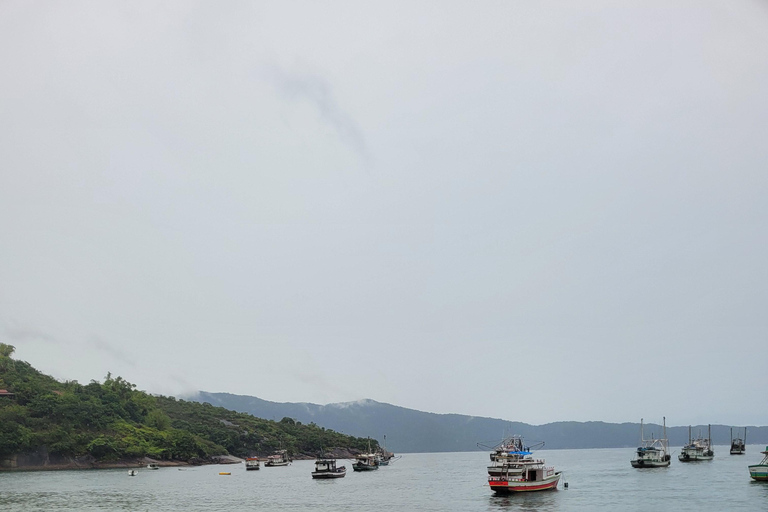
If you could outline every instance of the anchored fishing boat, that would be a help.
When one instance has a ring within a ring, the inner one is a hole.
[[[248,470],[259,470],[260,468],[260,459],[257,457],[249,457],[245,459],[245,469]]]
[[[315,470],[311,474],[313,479],[322,479],[341,478],[346,475],[346,467],[344,466],[337,467],[336,463],[336,459],[317,459],[315,463]]]
[[[768,446],[766,446],[766,450],[761,452],[764,456],[762,460],[759,464],[753,465],[748,466],[749,472],[751,478],[757,481],[768,481]]]
[[[395,457],[394,453],[388,451],[385,446],[386,440],[386,435],[384,435],[384,443],[380,446],[376,452],[377,460],[380,466],[388,466],[392,462],[393,462],[401,457]]]
[[[669,447],[666,433],[665,416],[663,419],[663,437],[660,439],[655,439],[652,434],[651,439],[645,439],[643,431],[643,419],[641,419],[641,446],[637,448],[636,457],[630,461],[633,468],[646,468],[667,467],[670,465],[671,457],[669,453]]]
[[[731,442],[730,455],[745,454],[746,438],[746,427],[743,427],[743,437],[738,437],[734,438],[733,431],[733,427],[731,427]],[[737,437],[739,434],[737,430]]]
[[[509,465],[501,474],[488,477],[488,484],[495,493],[507,493],[552,490],[557,488],[561,473],[551,466],[545,466],[545,460],[525,457],[513,465]]]
[[[352,467],[354,471],[370,471],[379,469],[379,462],[375,453],[364,453],[356,456],[355,461]]]
[[[264,463],[265,467],[272,467],[287,466],[291,463],[291,459],[289,458],[287,450],[283,449],[275,452],[274,454],[267,457],[267,461]]]
[[[521,436],[512,436],[505,439],[491,451],[490,457],[492,464],[487,467],[488,474],[492,476],[511,475],[516,476],[522,474],[523,470],[522,462],[531,458],[532,453],[529,448],[525,447]]]
[[[704,438],[699,435],[697,439],[692,439],[691,428],[689,425],[689,443],[681,449],[681,453],[678,457],[679,461],[685,462],[708,461],[714,459],[714,453],[711,447],[711,424],[708,428],[708,437]]]

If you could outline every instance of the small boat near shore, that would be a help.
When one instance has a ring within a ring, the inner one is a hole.
[[[384,443],[380,446],[376,452],[377,459],[379,466],[388,466],[392,462],[401,457],[395,457],[395,454],[393,452],[389,452],[386,448],[386,435],[384,435]]]
[[[364,453],[356,456],[354,464],[352,465],[353,471],[358,471],[358,472],[378,470],[380,466],[377,457],[375,453]]]
[[[730,455],[740,455],[745,453],[746,441],[746,427],[743,427],[743,437],[739,437],[739,433],[737,430],[737,437],[734,439],[733,431],[733,427],[731,427],[731,440]]]
[[[711,447],[711,424],[708,428],[708,437],[704,438],[699,435],[699,437],[695,439],[692,438],[691,430],[691,426],[689,426],[689,443],[683,447],[678,458],[680,462],[686,462],[709,461],[714,458],[714,453]]]
[[[257,457],[249,457],[245,459],[245,469],[248,470],[259,470],[261,466],[260,465],[260,459]]]
[[[758,464],[748,466],[750,476],[753,480],[760,481],[768,481],[768,447],[767,445],[765,451],[762,451],[763,457],[762,461]]]
[[[641,425],[640,434],[641,446],[637,448],[636,454],[636,458],[630,461],[632,468],[646,468],[669,467],[671,462],[671,457],[669,453],[669,447],[666,433],[665,416],[663,419],[663,427],[662,438],[656,440],[652,435],[651,439],[645,439],[643,429],[643,419],[641,419]]]
[[[159,468],[159,466],[155,463],[150,463],[147,465],[147,469],[154,470],[158,470]]]
[[[132,469],[128,471],[128,476],[137,476],[138,472],[139,471],[135,470]]]
[[[317,459],[315,462],[315,470],[311,473],[312,479],[326,479],[341,478],[346,475],[346,467],[344,466],[337,467],[337,463],[336,459]]]
[[[292,462],[288,454],[287,450],[283,449],[275,452],[274,454],[267,457],[267,460],[264,465],[266,467],[275,467],[288,466]]]

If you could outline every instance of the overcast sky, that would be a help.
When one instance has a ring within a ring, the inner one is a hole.
[[[0,340],[18,347],[15,356],[60,379],[88,382],[112,372],[153,393],[182,395],[199,389],[253,395],[272,401],[338,402],[366,398],[431,412],[479,415],[535,423],[563,420],[639,421],[768,425],[764,399],[759,393],[768,355],[768,4],[755,1],[373,2],[1,1],[0,6]]]

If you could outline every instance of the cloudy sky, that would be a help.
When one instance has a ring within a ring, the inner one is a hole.
[[[758,393],[768,358],[768,4],[755,1],[374,2],[2,1],[0,15],[0,340],[18,347],[15,356],[58,378],[86,382],[116,373],[152,393],[183,395],[198,389],[254,395],[268,400],[325,403],[367,398],[426,411],[478,415],[536,423],[562,420],[659,421],[664,414],[671,426],[691,423],[768,424],[768,414]]]

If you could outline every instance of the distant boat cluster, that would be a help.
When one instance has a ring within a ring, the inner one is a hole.
[[[356,456],[352,467],[354,471],[370,471],[377,470],[382,466],[386,466],[398,458],[392,453],[383,448],[372,452],[369,441],[368,452]],[[330,479],[341,478],[346,475],[346,466],[337,466],[337,459],[332,457],[318,457],[315,463],[315,469],[311,473],[312,479]],[[269,456],[263,465],[267,467],[277,467],[289,465],[292,461],[288,455],[287,450],[280,450]],[[261,460],[257,457],[248,457],[245,461],[245,470],[259,470]]]
[[[649,440],[644,437],[643,420],[641,419],[640,441],[641,445],[637,449],[635,458],[630,461],[633,468],[649,468],[668,467],[671,462],[671,456],[669,452],[669,444],[666,433],[666,422],[663,418],[663,432],[662,437],[657,439],[652,436]],[[677,460],[684,463],[704,461],[712,461],[715,455],[712,448],[711,431],[711,425],[708,425],[707,437],[703,437],[700,432],[697,437],[693,437],[690,425],[688,442],[681,450]],[[730,455],[743,455],[746,450],[746,427],[738,428],[734,437],[734,428],[732,427],[731,432]],[[759,464],[747,466],[752,479],[768,481],[768,445],[766,451],[760,452],[765,456]]]
[[[552,490],[556,490],[563,473],[547,465],[544,459],[534,458],[532,448],[525,445],[521,436],[514,435],[504,439],[491,450],[490,457],[491,464],[487,467],[488,485],[493,492],[501,494]],[[636,456],[630,462],[633,468],[655,468],[670,467],[671,457],[666,431],[666,418],[663,418],[662,437],[645,438],[643,418],[640,424],[640,445],[636,451]],[[708,426],[707,438],[700,434],[694,438],[689,425],[689,438],[678,457],[679,462],[713,461],[714,457],[711,438],[711,426]],[[374,471],[400,458],[383,448],[372,452],[369,441],[368,451],[355,456],[352,469],[359,472]],[[328,479],[343,478],[346,474],[346,466],[337,466],[337,459],[329,456],[317,457],[314,470],[310,473],[313,479]],[[746,450],[746,428],[738,428],[735,436],[731,427],[730,455],[743,455]],[[760,463],[748,466],[750,478],[760,481],[768,481],[768,445]],[[264,467],[283,467],[293,463],[286,449],[281,449],[266,458]],[[246,471],[259,470],[261,466],[261,459],[255,456],[244,459]],[[147,469],[158,469],[157,464],[148,464]],[[129,470],[129,476],[137,476],[137,470]],[[568,488],[568,482],[563,482],[563,487]],[[219,475],[231,475],[228,471]],[[543,446],[543,442],[533,448]]]

